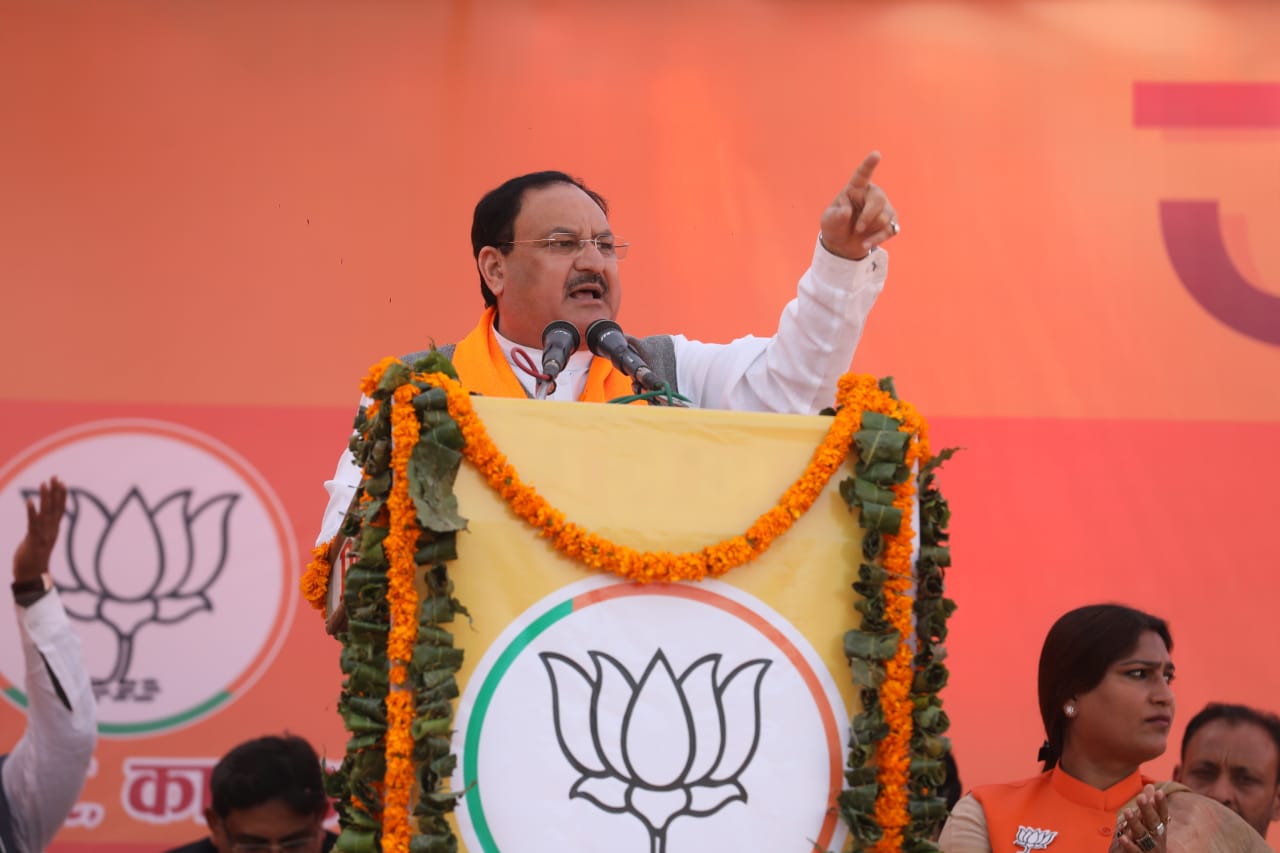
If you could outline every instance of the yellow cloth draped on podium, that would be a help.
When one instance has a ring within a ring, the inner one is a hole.
[[[946,680],[928,645],[945,637],[945,612],[913,666],[911,581],[913,468],[929,458],[924,421],[869,377],[844,377],[835,418],[472,398],[452,380],[387,360],[374,368],[362,389],[375,400],[357,421],[356,455],[366,474],[344,529],[356,546],[345,572],[342,713],[353,736],[339,778],[345,850],[448,850],[456,840],[468,851],[791,849],[839,849],[848,834],[841,813],[876,850],[899,849],[910,818],[912,833],[931,820],[946,719],[922,676]],[[913,709],[922,716],[920,777],[907,789]],[[945,548],[934,548],[930,561],[932,610],[945,610],[940,584]],[[303,582],[308,599],[319,606],[324,597],[319,551]],[[925,480],[935,540],[946,505]],[[872,706],[850,726],[856,681]],[[873,531],[863,534],[856,505]]]
[[[718,582],[640,585],[592,572],[558,552],[519,519],[470,466],[462,466],[455,490],[469,529],[458,536],[458,558],[451,573],[459,597],[474,618],[455,632],[466,653],[459,676],[463,689],[454,741],[460,764],[452,788],[467,791],[456,816],[468,851],[635,850],[681,850],[736,849],[805,850],[838,845],[834,798],[839,794],[852,688],[841,637],[856,621],[853,591],[861,531],[832,479],[814,507],[759,559],[730,571]],[[831,424],[830,418],[476,399],[476,412],[525,480],[576,523],[615,542],[643,550],[692,551],[740,533],[796,479]]]

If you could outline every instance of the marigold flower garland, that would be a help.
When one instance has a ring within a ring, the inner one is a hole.
[[[463,454],[517,515],[551,541],[555,549],[597,570],[607,570],[627,580],[643,583],[659,581],[697,581],[721,575],[760,556],[808,510],[847,457],[860,412],[848,402],[863,388],[856,381],[848,385],[848,399],[837,399],[838,410],[827,433],[799,478],[785,491],[775,506],[766,511],[742,534],[693,552],[640,551],[614,542],[566,520],[564,514],[550,505],[534,488],[523,483],[515,469],[496,448],[473,407],[468,392],[457,381],[438,373],[414,377],[446,390],[450,413],[459,424],[465,440]],[[876,381],[870,377],[855,377],[863,383]]]
[[[852,787],[841,794],[841,809],[855,834],[855,849],[886,853],[937,851],[928,831],[938,822],[940,800],[932,795],[945,770],[941,760],[948,743],[941,735],[948,725],[935,691],[946,680],[939,643],[945,636],[945,619],[955,604],[941,597],[941,568],[950,564],[944,528],[950,513],[933,483],[933,470],[955,451],[947,450],[932,462],[927,423],[910,405],[896,399],[888,382],[873,388],[862,382],[857,393],[845,393],[841,394],[862,409],[862,424],[855,441],[866,454],[855,467],[857,476],[841,483],[841,492],[852,507],[861,508],[860,523],[868,532],[856,589],[865,597],[858,607],[864,615],[862,627],[846,634],[846,652],[851,658],[856,683],[862,690],[864,709],[855,720],[847,777]],[[921,559],[928,572],[917,577],[912,543],[917,481],[927,490],[921,494],[921,539],[928,553]],[[918,581],[929,586],[921,591],[929,600],[914,600],[911,586]],[[917,618],[927,619],[929,628],[917,628]],[[905,440],[891,441],[885,436],[905,434]]]
[[[462,653],[445,624],[467,611],[453,596],[446,563],[455,558],[454,537],[466,522],[449,509],[449,501],[411,493],[420,453],[437,473],[460,464],[461,434],[448,414],[446,394],[414,378],[404,365],[388,358],[370,370],[360,386],[370,400],[357,417],[351,449],[363,473],[357,496],[343,521],[341,533],[359,542],[342,598],[348,617],[340,662],[346,677],[338,707],[351,734],[343,764],[326,781],[326,790],[336,798],[342,831],[338,844],[340,849],[397,851],[455,849],[457,841],[445,818],[454,803],[442,789],[456,763],[449,744]],[[318,553],[308,574],[320,573]],[[426,593],[420,594],[417,584],[420,569]],[[415,788],[420,794],[411,813],[410,804]],[[419,515],[429,507],[430,519]]]
[[[880,563],[888,576],[883,585],[886,619],[898,635],[897,649],[885,666],[885,679],[879,689],[880,704],[888,732],[876,749],[878,791],[873,817],[884,833],[872,848],[875,853],[897,853],[902,850],[904,829],[908,826],[909,775],[913,704],[910,697],[913,679],[912,654],[908,641],[913,632],[911,587],[913,530],[911,520],[915,491],[913,477],[907,477],[892,486],[893,506],[902,514],[897,533],[885,535]],[[859,417],[865,412],[879,413],[900,422],[898,430],[909,437],[904,463],[909,468],[928,459],[929,449],[926,423],[913,407],[896,399],[871,378],[850,375],[842,378],[839,384],[839,399],[856,410]]]
[[[416,570],[415,547],[420,531],[416,522],[416,511],[409,493],[408,463],[419,438],[420,424],[412,403],[417,390],[413,385],[401,385],[394,393],[392,409],[392,487],[387,503],[390,519],[389,531],[383,543],[389,566],[387,595],[391,616],[387,653],[390,670],[390,687],[386,698],[387,726],[385,749],[385,796],[382,820],[382,850],[408,853],[411,833],[409,809],[414,776],[412,754],[413,692],[407,684],[408,666],[417,636],[419,598],[414,576]]]
[[[895,654],[885,665],[886,678],[880,689],[880,702],[889,731],[877,747],[878,779],[880,789],[875,808],[875,819],[885,832],[873,849],[876,853],[897,853],[902,850],[904,829],[909,825],[908,792],[911,735],[913,729],[911,691],[914,676],[911,651],[908,641],[913,632],[911,585],[912,581],[912,538],[911,516],[915,491],[912,477],[894,487],[894,507],[903,512],[899,533],[885,537],[885,552],[881,563],[889,576],[884,585],[886,617],[900,638]],[[910,466],[922,456],[921,443],[927,448],[927,438],[912,439],[906,464]],[[912,420],[905,411],[900,411],[904,416],[900,430],[914,436]]]
[[[392,393],[391,491],[385,502],[390,527],[382,544],[389,567],[387,597],[391,616],[387,647],[390,682],[387,694],[382,849],[408,853],[410,840],[409,798],[414,784],[412,756],[413,690],[405,684],[418,630],[415,547],[421,533],[409,489],[408,463],[422,430],[413,402],[425,384],[444,390],[449,412],[463,435],[462,453],[522,519],[548,538],[556,549],[588,565],[637,582],[697,580],[720,575],[759,556],[811,507],[848,455],[865,412],[879,413],[898,422],[897,430],[908,435],[903,464],[909,469],[929,462],[928,426],[913,408],[882,389],[873,377],[848,375],[840,380],[832,425],[799,478],[744,533],[692,553],[643,552],[620,545],[569,522],[532,487],[522,483],[516,471],[493,444],[461,384],[442,373],[405,373],[413,382],[400,385]],[[877,693],[886,731],[875,749],[877,793],[872,814],[882,833],[872,848],[877,853],[901,852],[909,829],[915,667],[909,641],[914,631],[912,597],[914,476],[892,484],[893,507],[901,516],[896,532],[883,534],[883,550],[876,560],[887,576],[883,583],[883,618],[899,638]],[[329,575],[328,544],[315,548],[302,583],[304,595],[314,607],[323,608]],[[397,359],[385,359],[371,369],[361,385],[366,395],[372,395]],[[365,410],[369,421],[378,413],[378,399]],[[946,509],[935,488],[930,494]]]

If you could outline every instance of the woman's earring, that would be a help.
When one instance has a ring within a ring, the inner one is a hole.
[[[1065,715],[1069,718],[1073,718],[1076,714],[1076,709],[1074,704],[1069,703],[1064,706],[1064,711]]]

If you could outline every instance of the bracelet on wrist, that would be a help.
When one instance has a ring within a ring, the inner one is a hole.
[[[28,607],[44,597],[54,586],[51,576],[46,571],[36,578],[12,582],[11,587],[16,605],[23,607]]]

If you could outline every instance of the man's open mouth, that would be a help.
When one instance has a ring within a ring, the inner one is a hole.
[[[569,298],[577,300],[599,300],[603,298],[604,294],[604,288],[601,284],[594,282],[589,282],[576,285],[569,290]]]

